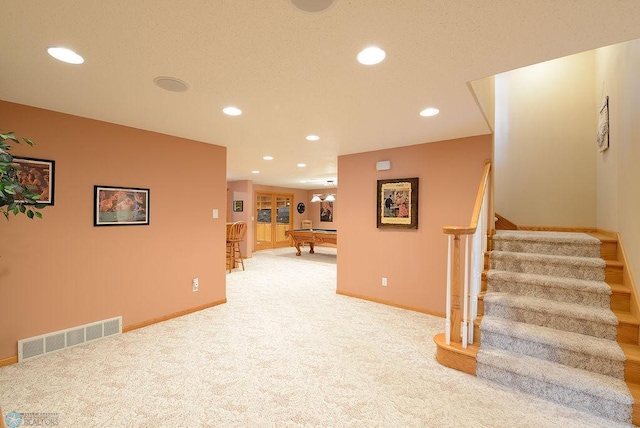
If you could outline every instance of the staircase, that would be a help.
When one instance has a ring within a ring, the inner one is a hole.
[[[486,264],[490,269],[483,274],[482,290],[478,304],[478,317],[474,323],[476,343],[463,350],[458,344],[445,345],[440,335],[435,338],[438,348],[437,358],[442,364],[569,406],[620,422],[631,422],[640,426],[640,348],[638,344],[638,321],[631,313],[632,293],[619,258],[623,255],[617,245],[617,240],[610,235],[590,233],[518,231],[498,231],[493,237],[493,249]]]

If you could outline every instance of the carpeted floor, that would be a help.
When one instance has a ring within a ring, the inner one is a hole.
[[[28,362],[0,368],[0,401],[4,412],[55,414],[60,427],[459,427],[583,427],[624,426],[440,366],[435,360],[434,335],[443,331],[443,319],[338,295],[336,293],[335,249],[319,248],[316,258],[304,251],[302,257],[289,257],[294,248],[257,252],[246,263],[246,270],[227,274],[227,304],[97,342],[38,358]]]

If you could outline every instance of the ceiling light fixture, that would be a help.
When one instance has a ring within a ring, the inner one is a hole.
[[[69,49],[61,47],[49,47],[47,50],[48,54],[54,58],[67,63],[76,65],[84,63],[84,58],[73,51]]]
[[[188,89],[188,85],[184,82],[178,79],[173,77],[163,76],[159,76],[154,79],[154,83],[159,87],[168,91],[175,92],[183,92]]]
[[[273,156],[266,155],[268,156],[263,156],[263,160],[272,160],[274,159]]]
[[[322,12],[327,10],[334,4],[335,0],[291,0],[291,2],[295,7],[304,12],[313,13],[317,13]]]
[[[297,166],[301,168],[306,167],[306,164],[304,163],[298,163]]]
[[[311,200],[311,202],[320,202],[322,201],[320,197],[320,195],[316,194],[314,194]]]
[[[261,172],[257,170],[253,170],[252,172],[251,170],[252,174],[258,174]]]
[[[430,108],[425,109],[420,112],[420,116],[427,117],[434,116],[438,114],[439,113],[439,109],[430,107]]]
[[[319,136],[315,135],[308,135],[306,138],[307,140],[312,141],[317,141],[321,138]]]
[[[333,194],[329,194],[329,196],[328,194],[324,200],[325,201],[332,202],[336,200],[334,195]]]
[[[385,51],[380,48],[376,47],[368,47],[360,52],[357,56],[357,61],[364,65],[373,65],[377,64],[381,62],[385,59],[386,55]]]
[[[232,116],[238,116],[242,114],[242,111],[236,107],[232,106],[230,106],[223,108],[223,110],[222,110],[224,114]]]

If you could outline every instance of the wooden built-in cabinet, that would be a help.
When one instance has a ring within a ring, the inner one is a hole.
[[[291,246],[290,238],[286,236],[286,232],[292,227],[293,214],[291,208],[294,202],[292,194],[283,194],[256,192],[256,198],[254,218],[255,218],[255,250],[270,249]]]

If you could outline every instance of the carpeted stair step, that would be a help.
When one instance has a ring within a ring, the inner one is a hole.
[[[625,372],[625,353],[615,341],[569,332],[556,330],[545,327],[506,320],[490,316],[484,316],[481,324],[482,338],[482,344],[495,348],[550,361],[572,367],[594,372],[624,380]]]
[[[604,259],[584,257],[556,256],[553,255],[492,251],[490,257],[491,270],[496,270],[535,274],[540,275],[557,276],[596,281],[605,281],[604,269],[606,265]]]
[[[602,281],[593,281],[524,273],[492,270],[487,273],[487,290],[493,292],[500,292],[544,298],[560,302],[580,304],[603,308],[611,308],[611,287]]]
[[[560,330],[583,334],[610,340],[616,340],[618,319],[610,309],[598,308],[568,303],[556,302],[550,300],[526,296],[519,296],[506,293],[488,292],[484,297],[484,314],[487,315],[514,321],[553,328]]]
[[[504,251],[524,253],[531,253],[564,256],[574,256],[581,257],[600,258],[601,241],[594,237],[584,233],[562,232],[528,231],[517,230],[515,231],[508,231],[497,231],[493,238],[493,249],[499,251]]]
[[[527,356],[514,354],[510,352],[489,347],[483,344],[477,354],[477,376],[498,383],[559,403],[613,420],[626,423],[631,423],[633,399],[624,381],[611,377]]]

